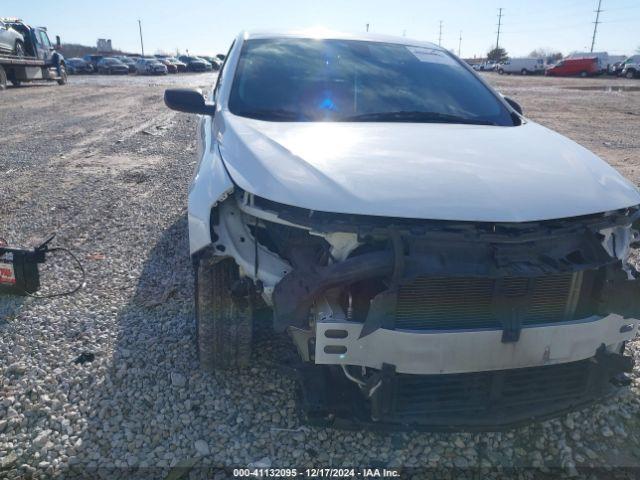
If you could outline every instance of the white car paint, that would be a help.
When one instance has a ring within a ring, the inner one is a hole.
[[[315,363],[354,365],[381,369],[384,363],[395,365],[398,373],[419,374],[448,374],[532,367],[578,361],[592,357],[600,345],[605,344],[609,351],[617,351],[621,343],[634,338],[637,333],[637,320],[625,319],[617,315],[611,315],[604,317],[590,317],[584,320],[559,324],[524,327],[517,343],[505,343],[501,341],[502,330],[441,331],[421,332],[380,329],[360,339],[361,323],[333,320],[318,322],[316,332]],[[328,330],[343,330],[349,333],[342,339],[328,338],[323,333]],[[347,347],[344,354],[325,353],[326,345]],[[623,333],[619,332],[623,326],[631,326]]]
[[[0,19],[0,52],[12,54],[16,45],[16,41],[20,41],[24,43],[24,38],[22,34],[10,26],[6,23]]]
[[[515,127],[437,124],[327,122],[323,123],[302,122],[296,123],[270,122],[241,118],[224,111],[218,120],[225,125],[219,145],[223,160],[233,181],[244,190],[273,201],[319,211],[396,217],[485,222],[521,222],[578,216],[619,209],[639,204],[640,196],[637,189],[606,163],[587,150],[568,139],[532,122]]]
[[[600,158],[568,139],[527,119],[521,126],[508,127],[444,124],[379,123],[300,123],[268,122],[238,117],[228,111],[227,100],[242,43],[248,38],[265,38],[274,34],[241,34],[230,52],[214,93],[216,104],[215,118],[203,117],[199,125],[198,166],[190,189],[188,206],[190,248],[192,255],[212,244],[209,221],[212,208],[216,205],[224,218],[216,231],[227,248],[223,254],[232,256],[247,276],[263,281],[266,302],[274,287],[291,266],[260,244],[258,273],[254,277],[255,253],[252,244],[238,243],[229,232],[247,228],[237,217],[251,212],[250,207],[235,204],[229,197],[237,186],[249,193],[282,203],[319,211],[395,217],[481,222],[523,222],[571,217],[611,211],[640,204],[639,190]],[[524,328],[518,343],[502,343],[500,330],[422,332],[379,330],[360,339],[361,324],[346,321],[343,311],[320,302],[316,327],[316,363],[360,365],[379,369],[384,362],[396,365],[398,372],[419,374],[467,372],[526,367],[574,361],[591,357],[603,342],[610,351],[618,351],[621,343],[636,337],[638,321],[615,316]],[[328,329],[348,330],[348,338],[329,341],[347,346],[347,353],[341,356],[325,354],[323,347],[329,342],[322,333]],[[358,240],[336,235],[331,244],[338,258],[344,258]],[[626,242],[627,236],[616,233],[605,238],[606,245],[620,256],[627,250],[611,242]],[[372,40],[380,37],[365,35],[339,37]],[[407,39],[388,39],[383,40],[404,43]],[[286,36],[305,36],[297,32]],[[226,217],[233,210],[235,218]]]
[[[440,48],[431,43],[371,34],[340,34],[322,31],[283,33],[263,32],[239,34],[229,54],[212,95],[216,102],[216,114],[212,122],[208,118],[199,132],[203,148],[189,198],[190,249],[193,254],[210,244],[209,219],[211,208],[232,190],[235,184],[249,192],[277,202],[319,211],[426,219],[493,222],[521,222],[578,216],[609,211],[640,204],[639,190],[610,166],[591,152],[559,134],[528,120],[519,126],[505,127],[445,124],[373,123],[300,123],[269,122],[238,117],[229,112],[227,102],[242,43],[251,38],[287,37],[296,38],[336,38],[377,41]],[[481,77],[477,76],[500,100],[505,101]]]
[[[526,57],[524,58],[512,58],[498,65],[497,69],[499,73],[520,73],[525,71],[525,73],[544,73],[545,67],[544,59]]]

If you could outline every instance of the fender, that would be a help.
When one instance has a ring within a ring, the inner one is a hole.
[[[202,143],[198,145],[199,159],[199,164],[191,184],[188,199],[188,214],[190,253],[195,254],[212,243],[210,227],[210,221],[212,208],[225,199],[234,190],[234,185],[224,166],[217,143],[212,143],[211,126],[211,117],[202,118],[200,125],[201,133],[200,137]]]

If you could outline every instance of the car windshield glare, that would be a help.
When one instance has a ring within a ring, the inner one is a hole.
[[[490,89],[454,57],[438,47],[416,46],[368,41],[274,38],[248,40],[243,47],[229,98],[229,110],[235,115],[270,121],[311,121],[439,123],[460,123],[486,125],[512,126],[520,123]]]

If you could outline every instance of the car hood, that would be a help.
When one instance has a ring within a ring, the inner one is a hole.
[[[243,190],[279,203],[320,211],[381,216],[466,221],[519,222],[571,217],[609,211],[640,204],[640,194],[634,186],[600,158],[574,142],[533,122],[514,127],[502,127],[452,124],[309,122],[269,122],[243,118],[224,110],[216,119],[221,154],[231,178]]]

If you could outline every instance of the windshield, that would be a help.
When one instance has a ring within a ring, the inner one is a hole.
[[[488,88],[452,56],[441,49],[365,41],[298,39],[259,39],[247,41],[242,50],[229,100],[229,110],[236,115],[271,121],[372,121],[470,123],[514,126],[514,121],[509,112]]]

